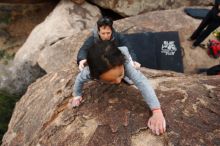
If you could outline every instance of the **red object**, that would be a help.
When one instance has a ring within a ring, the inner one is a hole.
[[[220,42],[217,40],[209,40],[208,47],[208,54],[213,57],[216,58],[218,58],[220,55]]]

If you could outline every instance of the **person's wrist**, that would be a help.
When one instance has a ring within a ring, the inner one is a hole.
[[[161,108],[156,108],[151,110],[153,111],[151,112],[155,113],[162,112]]]
[[[81,96],[78,96],[74,97],[74,100],[77,100],[81,98]]]

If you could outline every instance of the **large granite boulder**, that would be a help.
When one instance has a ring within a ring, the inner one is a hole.
[[[56,2],[52,2],[34,3],[36,4],[30,3],[24,3],[26,4],[20,3],[1,3],[0,1],[0,51],[5,50],[7,53],[11,54],[15,54],[25,41],[30,33],[34,27],[43,21],[46,17],[52,11],[56,4]],[[2,59],[2,57],[1,56],[0,59],[0,64]]]
[[[2,146],[20,146],[22,145],[33,146],[102,146],[106,145],[129,146],[143,146],[150,145],[163,146],[167,145],[172,146],[210,145],[217,146],[220,144],[220,89],[220,78],[216,76],[209,77],[205,76],[188,76],[171,72],[142,69],[141,71],[150,78],[151,83],[155,89],[162,106],[163,111],[167,122],[167,132],[160,136],[153,135],[148,128],[146,123],[151,114],[146,104],[142,99],[140,92],[136,88],[124,84],[116,85],[110,85],[99,82],[92,81],[87,83],[84,88],[84,101],[79,107],[72,109],[67,109],[67,102],[71,97],[72,89],[72,83],[77,73],[75,70],[66,70],[54,73],[50,73],[39,79],[29,87],[26,93],[16,105],[7,133],[4,136]]]
[[[22,64],[17,68],[14,67],[13,64],[12,64],[5,66],[0,64],[0,90],[2,90],[11,94],[14,94],[20,97],[21,96],[24,94],[28,86],[29,85],[34,82],[37,78],[41,77],[47,73],[37,64],[34,65],[29,62],[25,62]]]
[[[83,30],[90,30],[94,26],[97,19],[101,16],[100,12],[98,8],[87,3],[86,2],[81,5],[76,4],[68,0],[62,0],[46,19],[42,23],[35,27],[31,33],[26,41],[16,54],[14,60],[13,65],[8,67],[5,72],[9,72],[5,75],[0,77],[0,89],[6,89],[13,93],[21,93],[26,90],[27,86],[34,81],[40,76],[46,72],[54,71],[53,67],[54,68],[63,70],[62,69],[67,66],[73,65],[71,61],[75,53],[71,46],[77,47],[77,43],[81,41],[77,40],[79,34],[83,32]],[[89,35],[87,33],[83,33],[84,38]],[[67,40],[68,43],[63,44]]]
[[[118,13],[123,16],[134,16],[143,13],[158,10],[174,9],[185,6],[202,6],[211,4],[211,1],[209,0],[137,0],[125,0],[121,1],[115,0],[88,0],[103,8],[110,9],[117,13]]]
[[[50,1],[52,0],[46,1],[38,0],[32,1],[22,0],[24,1],[19,0],[15,0],[11,1],[10,0],[6,1],[1,1],[0,4],[0,90],[7,90],[8,93],[23,95],[28,85],[34,81],[39,77],[46,73],[37,64],[33,65],[32,63],[28,62],[23,62],[19,67],[15,67],[11,62],[14,55],[23,44],[34,27],[43,21],[53,9],[57,3],[56,1]]]
[[[97,7],[90,5],[92,4],[85,3],[82,5],[78,5],[70,1],[64,0],[62,0],[53,11],[45,20],[45,21],[35,27],[24,44],[19,50],[16,54],[14,61],[17,63],[21,63],[25,61],[29,61],[36,65],[37,62],[40,54],[49,47],[55,44],[55,43],[62,42],[65,38],[73,36],[77,38],[78,34],[82,32],[83,30],[87,29],[91,29],[95,24],[97,20],[101,15],[99,10]],[[65,50],[65,48],[61,49]]]

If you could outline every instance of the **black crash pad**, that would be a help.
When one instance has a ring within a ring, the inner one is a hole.
[[[170,70],[178,72],[183,72],[183,65],[182,60],[181,49],[179,39],[178,32],[144,32],[146,33],[141,33],[125,34],[126,39],[127,39],[134,51],[137,57],[137,61],[141,63],[142,66],[153,69],[166,70]]]
[[[186,14],[194,18],[198,19],[202,19],[208,14],[209,10],[210,9],[200,8],[185,8],[184,11]]]

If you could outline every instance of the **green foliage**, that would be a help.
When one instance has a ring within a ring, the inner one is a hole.
[[[3,23],[7,24],[11,23],[12,19],[11,21],[11,15],[9,14],[0,13],[0,23]]]
[[[7,53],[5,50],[1,50],[0,48],[0,60],[2,60],[4,64],[8,64],[9,59],[10,60],[14,60],[13,59],[15,55],[15,53],[11,54]]]
[[[4,57],[5,54],[5,50],[1,50],[0,48],[0,59]]]
[[[0,139],[2,139],[5,132],[7,131],[8,125],[9,122],[14,108],[16,101],[19,99],[18,96],[12,95],[7,93],[3,91],[0,91],[0,118],[1,116],[0,121]],[[1,140],[0,143],[1,145]]]
[[[218,30],[214,30],[216,31],[213,31],[213,35],[217,38],[216,39],[220,40],[220,32]]]

